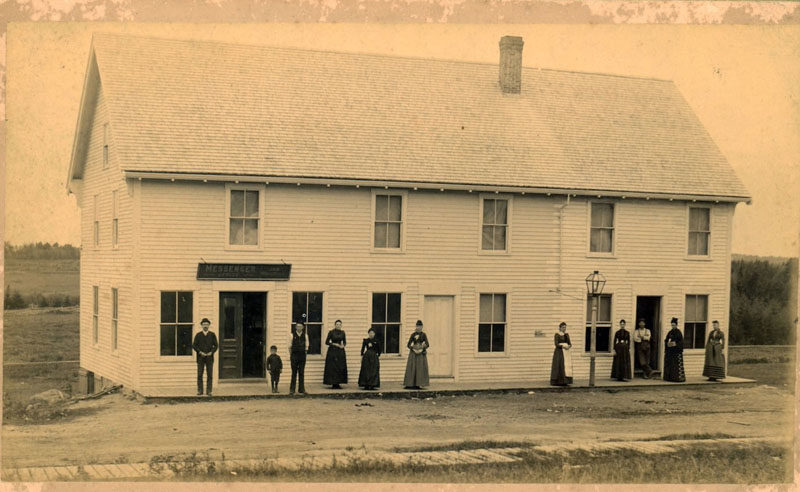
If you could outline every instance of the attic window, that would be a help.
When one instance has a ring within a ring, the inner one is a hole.
[[[109,147],[108,142],[109,138],[109,126],[106,122],[103,127],[103,169],[108,168],[109,160]]]

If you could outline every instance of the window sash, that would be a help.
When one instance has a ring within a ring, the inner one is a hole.
[[[685,306],[684,337],[684,348],[702,348],[705,344],[705,339],[708,323],[708,295],[702,294],[690,294],[686,296]]]
[[[260,234],[260,215],[261,203],[259,190],[240,188],[229,189],[229,198],[228,213],[229,229],[228,239],[229,245],[244,246],[258,246]]]
[[[321,354],[322,336],[322,324],[324,304],[323,305],[324,292],[317,292],[297,291],[292,293],[292,322],[295,323],[301,321],[305,324],[306,330],[306,334],[309,345],[308,354]]]
[[[118,246],[118,191],[113,189],[112,194],[112,246]]]
[[[100,242],[99,222],[98,209],[98,196],[94,194],[93,201],[93,242],[94,246],[98,246]]]
[[[507,250],[508,231],[509,223],[509,199],[483,198],[482,203],[483,208],[482,215],[481,244],[481,249],[487,251],[503,251]]]
[[[118,346],[118,289],[112,288],[112,305],[111,328],[111,338],[112,350],[116,350]]]
[[[689,214],[688,237],[688,255],[707,256],[709,249],[710,227],[710,209],[703,207],[689,207]]]
[[[504,352],[505,350],[507,312],[507,299],[506,294],[489,293],[487,294],[480,294],[479,301],[478,347],[478,352]]]
[[[609,253],[613,253],[614,225],[614,204],[602,203],[596,203],[591,203],[590,238],[590,252]]]
[[[160,326],[160,356],[192,356],[192,340],[191,336],[193,329],[193,324],[187,323],[173,323],[169,324],[163,323]]]
[[[401,327],[402,311],[402,293],[372,293],[372,323],[371,327],[376,331],[376,338],[380,340],[383,353],[399,353],[399,340]]]
[[[93,328],[92,335],[93,343],[97,345],[99,338],[99,286],[93,286]]]
[[[611,352],[611,338],[612,324],[608,323],[596,323],[596,352],[602,352],[604,353]],[[586,323],[584,343],[585,352],[591,352],[590,342],[591,344],[591,322]]]
[[[374,230],[373,247],[384,249],[401,249],[403,216],[402,209],[402,204],[403,196],[394,194],[375,194],[374,221]]]
[[[193,325],[194,306],[193,301],[193,291],[161,291],[160,302],[160,356],[181,356],[192,355],[191,340]]]
[[[109,149],[108,140],[109,132],[108,130],[109,126],[106,122],[103,127],[103,169],[107,168],[109,163]]]

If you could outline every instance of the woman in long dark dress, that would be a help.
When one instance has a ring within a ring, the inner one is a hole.
[[[420,319],[416,323],[415,331],[410,337],[407,346],[409,353],[404,379],[404,387],[407,389],[420,389],[421,387],[429,385],[429,373],[426,352],[430,345],[427,336],[423,331],[423,324]]]
[[[630,334],[626,329],[626,323],[623,318],[619,324],[620,327],[615,334],[613,342],[614,354],[611,373],[611,378],[619,381],[623,381],[632,379],[631,361],[630,354],[630,348],[631,338]]]
[[[671,321],[672,328],[667,334],[665,341],[665,350],[664,373],[663,378],[665,381],[678,382],[685,382],[685,376],[683,358],[683,336],[678,327],[678,318],[673,317]]]
[[[566,331],[567,325],[564,321],[559,324],[559,332],[555,334],[554,339],[555,347],[552,360],[550,384],[556,386],[566,386],[573,383],[572,372],[572,364],[570,351],[571,347],[571,343],[569,335]]]
[[[368,338],[363,339],[361,351],[362,359],[358,382],[359,386],[367,390],[371,390],[380,386],[379,368],[379,358],[381,351],[380,343],[375,337],[375,332],[371,327],[368,332]]]
[[[323,379],[323,384],[331,385],[333,389],[340,389],[342,384],[346,384],[348,379],[345,349],[346,341],[346,336],[340,319],[335,321],[334,329],[328,332],[325,344],[328,346],[325,363]]]
[[[724,336],[723,332],[719,329],[719,321],[715,320],[712,323],[713,328],[709,335],[705,349],[705,358],[704,367],[702,375],[708,378],[709,381],[714,381],[725,378]]]

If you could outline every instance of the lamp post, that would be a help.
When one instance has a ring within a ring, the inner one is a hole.
[[[585,282],[586,282],[587,292],[592,298],[591,324],[590,341],[590,366],[589,387],[595,387],[595,381],[596,342],[596,330],[598,302],[598,298],[601,294],[606,281],[604,276],[595,270],[593,273],[586,277]]]

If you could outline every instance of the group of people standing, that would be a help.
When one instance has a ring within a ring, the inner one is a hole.
[[[327,349],[323,374],[323,384],[328,385],[333,389],[341,389],[341,384],[348,384],[348,372],[345,348],[347,343],[346,334],[342,327],[342,320],[336,320],[333,329],[328,332],[325,342]],[[427,357],[427,350],[430,345],[421,320],[418,320],[407,344],[409,352],[404,381],[404,386],[408,389],[418,389],[429,385],[429,377]],[[361,352],[361,366],[357,385],[369,391],[380,387],[380,356],[382,352],[382,341],[377,339],[375,329],[369,328],[367,337],[362,340]],[[304,322],[297,322],[292,330],[292,341],[290,347],[291,377],[289,394],[305,394],[304,375],[308,345]],[[276,353],[277,349],[274,345],[271,349],[272,354],[267,360],[267,369],[270,374],[273,392],[277,392],[277,386],[282,368],[282,363]]]
[[[631,339],[634,344],[634,355],[645,379],[651,378],[653,371],[650,367],[650,346],[651,334],[643,319],[639,320],[638,326],[632,334],[626,330],[626,321],[622,318],[613,339],[614,354],[611,370],[611,378],[620,381],[632,380],[632,368],[630,352]],[[671,328],[664,339],[665,349],[663,380],[673,382],[685,382],[683,358],[683,336],[678,327],[678,318],[671,319]],[[550,384],[557,386],[564,386],[572,384],[572,365],[570,352],[571,344],[566,323],[562,322],[554,338],[555,347],[552,362]],[[720,329],[718,320],[714,320],[705,347],[705,360],[703,374],[710,382],[725,378],[724,335]]]

